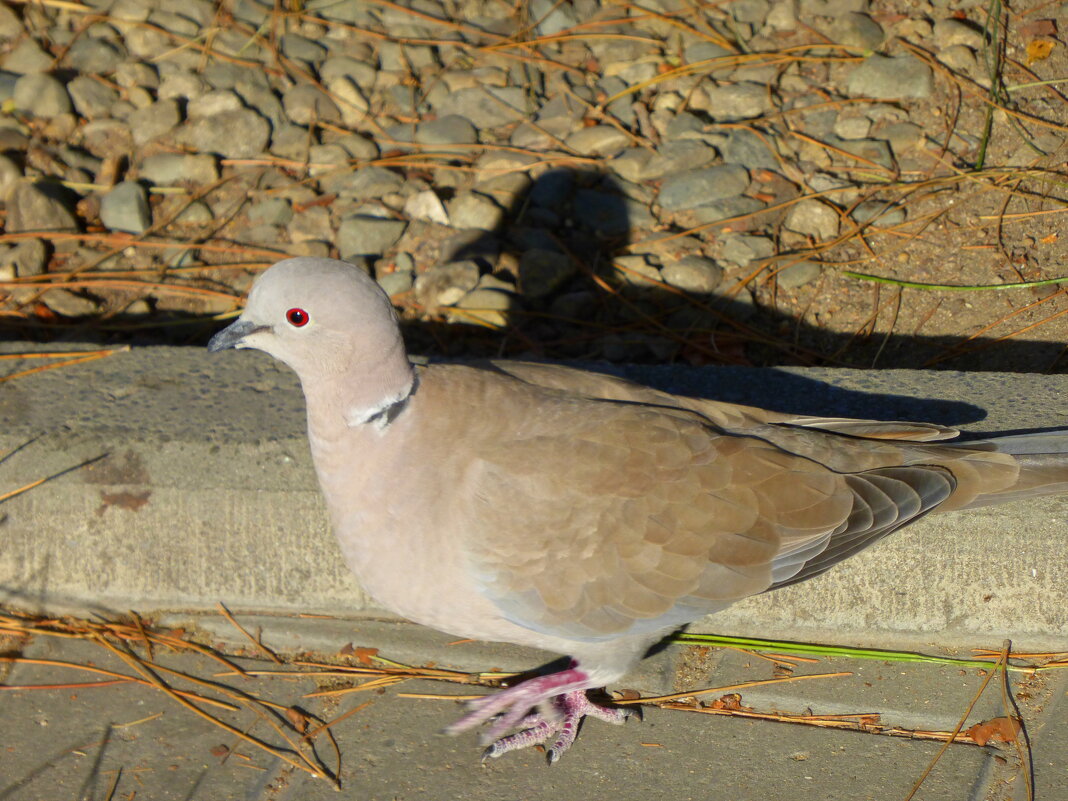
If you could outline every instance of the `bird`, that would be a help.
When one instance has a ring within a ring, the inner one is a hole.
[[[617,681],[668,633],[744,598],[811,579],[928,513],[964,509],[1068,490],[1068,432],[1037,433],[954,444],[955,430],[938,425],[804,416],[668,393],[610,376],[558,364],[501,360],[416,366],[410,359],[388,294],[360,267],[326,258],[297,257],[278,262],[256,278],[239,318],[210,339],[208,350],[256,348],[289,366],[298,375],[306,402],[308,445],[344,562],[377,604],[405,618],[457,636],[541,648],[570,658],[559,671],[534,676],[472,701],[448,734],[482,728],[483,759],[543,743],[551,765],[571,746],[585,716],[621,725],[633,712],[591,700],[588,693]]]

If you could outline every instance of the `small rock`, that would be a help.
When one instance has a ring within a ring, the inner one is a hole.
[[[866,201],[858,204],[851,213],[852,219],[861,224],[870,222],[878,227],[888,227],[902,224],[906,219],[906,209],[902,206],[875,201]]]
[[[519,264],[519,280],[524,295],[533,300],[538,300],[547,296],[557,289],[578,270],[576,266],[567,255],[554,251],[541,249],[530,249],[521,254]]]
[[[934,23],[933,34],[936,46],[940,49],[961,45],[977,50],[981,49],[984,45],[984,40],[981,31],[964,21],[955,19],[942,19]]]
[[[734,52],[710,41],[705,40],[696,42],[684,48],[683,54],[686,64],[690,65],[719,58],[731,57],[736,55]]]
[[[305,126],[315,123],[341,123],[341,112],[335,103],[319,88],[310,84],[301,83],[288,88],[283,95],[282,102],[286,114],[291,121],[299,125]]]
[[[570,135],[566,140],[566,144],[580,155],[591,156],[612,156],[632,144],[631,138],[623,132],[611,125],[597,125],[582,129]]]
[[[126,119],[132,133],[134,144],[143,145],[171,132],[181,122],[181,114],[177,103],[173,100],[160,100],[147,107],[137,110]],[[211,120],[212,124],[217,124],[218,120]]]
[[[472,259],[435,266],[420,275],[414,281],[414,294],[416,299],[424,308],[432,310],[441,306],[454,305],[478,285],[480,269],[478,263]]]
[[[53,76],[43,73],[24,74],[16,81],[12,99],[15,109],[35,117],[50,118],[72,111],[71,100],[63,84]]]
[[[289,58],[316,64],[326,59],[329,52],[326,47],[303,36],[296,34],[288,33],[281,36],[281,45],[283,54]]]
[[[768,14],[771,5],[769,0],[736,0],[728,6],[729,11],[734,19],[739,22],[755,25],[761,25]]]
[[[737,165],[722,165],[670,175],[664,178],[658,198],[659,206],[668,211],[677,211],[707,205],[716,201],[741,195],[749,187],[749,177],[747,169]]]
[[[16,163],[6,156],[0,154],[0,202],[6,203],[10,193],[14,188],[22,173],[20,169]]]
[[[336,55],[328,58],[319,69],[319,75],[324,84],[329,84],[339,78],[348,78],[354,85],[370,87],[374,85],[377,69],[370,64],[348,55]]]
[[[866,117],[860,116],[839,116],[835,122],[833,128],[835,135],[843,139],[862,139],[867,137],[872,125],[871,120]]]
[[[663,281],[660,270],[657,266],[650,263],[645,255],[635,254],[616,257],[612,261],[617,276],[625,283],[634,286],[652,286]]]
[[[412,288],[414,281],[414,276],[413,272],[405,270],[395,270],[391,272],[381,273],[376,273],[376,279],[380,287],[391,297],[408,291]]]
[[[688,292],[700,294],[712,294],[722,282],[724,272],[722,267],[712,260],[701,256],[689,256],[663,266],[662,273],[665,281],[673,286]]]
[[[210,118],[201,118],[188,121],[179,133],[178,139],[182,144],[199,151],[216,154],[229,158],[249,158],[261,154],[265,149],[269,139],[271,127],[267,120],[251,109],[239,109],[222,113]]]
[[[118,184],[103,197],[100,208],[100,219],[108,229],[138,234],[143,233],[151,224],[152,217],[146,190],[138,183],[127,180]]]
[[[172,185],[188,182],[195,185],[212,183],[218,179],[218,173],[215,157],[205,154],[177,154],[167,153],[145,157],[140,168],[140,177],[158,185]]]
[[[627,181],[636,183],[642,180],[646,166],[654,155],[645,148],[627,148],[608,163],[608,168]]]
[[[672,173],[701,168],[712,162],[717,154],[715,149],[701,142],[693,140],[667,142],[659,146],[655,154],[647,158],[639,173],[640,180],[655,180]],[[639,150],[638,152],[647,153],[647,151]]]
[[[818,16],[827,17],[838,17],[851,12],[867,12],[869,0],[800,0],[800,14],[804,17]]]
[[[174,220],[174,222],[184,225],[204,225],[210,223],[214,220],[214,215],[209,206],[205,203],[201,201],[194,201],[186,205]]]
[[[198,75],[190,72],[182,71],[170,75],[164,78],[159,85],[157,95],[160,100],[180,98],[190,100],[197,98],[209,90],[209,84]]]
[[[107,116],[111,108],[119,99],[119,93],[115,90],[96,79],[88,76],[79,75],[67,84],[66,89],[78,114],[87,119],[95,119]]]
[[[241,99],[236,92],[229,90],[214,90],[200,95],[189,101],[187,105],[187,115],[190,119],[200,117],[208,117],[223,113],[240,109],[244,107]]]
[[[768,27],[777,32],[794,31],[797,27],[797,7],[796,0],[780,0],[772,4],[765,21]]]
[[[53,57],[42,49],[33,38],[26,38],[9,51],[0,61],[0,65],[6,71],[21,75],[45,72],[52,68]]]
[[[954,45],[941,50],[938,55],[939,61],[946,66],[965,75],[975,75],[978,71],[978,63],[975,53],[965,45]]]
[[[800,234],[812,236],[818,240],[829,240],[838,235],[840,218],[837,212],[829,206],[815,199],[801,201],[792,206],[783,224],[786,229]]]
[[[461,192],[448,205],[448,217],[453,228],[463,229],[474,228],[485,230],[494,230],[500,226],[504,217],[504,212],[498,205],[485,196],[472,192]]]
[[[476,288],[462,297],[459,301],[455,303],[455,307],[466,310],[463,315],[450,315],[460,322],[475,320],[493,327],[504,327],[507,323],[507,313],[512,307],[514,300],[514,295],[496,289],[484,288]]]
[[[579,22],[575,7],[570,3],[560,3],[553,0],[532,0],[529,6],[530,19],[538,22],[534,29],[542,36],[551,36],[576,26]]]
[[[847,80],[847,91],[852,95],[867,96],[879,99],[907,98],[922,99],[928,97],[933,91],[934,83],[932,70],[923,62],[909,54],[891,57],[874,54],[867,58],[851,72]]]
[[[23,34],[23,29],[21,21],[18,15],[6,5],[0,4],[0,41],[8,41],[15,40]]]
[[[248,209],[247,215],[250,223],[256,225],[285,226],[293,219],[293,212],[289,201],[281,197],[271,197],[252,204]]]
[[[355,170],[346,166],[326,174],[319,179],[320,186],[325,193],[333,193],[358,200],[372,200],[399,191],[403,186],[403,178],[387,169],[376,166],[361,167]]]
[[[877,139],[844,139],[834,135],[824,137],[825,143],[858,157],[882,166],[889,170],[894,169],[894,159],[889,145],[886,141]]]
[[[43,241],[39,239],[29,239],[21,242],[4,254],[0,265],[11,268],[12,277],[26,278],[43,274],[46,270],[48,259],[48,249]]]
[[[370,256],[377,256],[389,250],[402,236],[407,226],[404,221],[358,215],[343,220],[338,228],[337,241],[340,258],[346,260]]]
[[[725,220],[741,217],[747,217],[764,209],[764,204],[755,198],[747,196],[737,196],[705,204],[684,212],[692,220],[692,224],[699,225],[721,222]],[[751,226],[746,223],[738,223],[745,229]]]
[[[407,200],[404,207],[404,213],[410,220],[421,220],[449,226],[449,217],[438,195],[433,190],[425,190],[414,195]]]
[[[79,73],[88,73],[99,74],[113,72],[125,59],[127,54],[121,45],[104,39],[87,36],[82,36],[75,41],[62,61],[63,65]]]
[[[42,297],[42,302],[54,312],[62,316],[70,318],[78,318],[94,314],[98,308],[98,303],[91,299],[62,288],[53,288],[46,291]]]
[[[774,241],[765,237],[741,234],[730,234],[721,238],[722,245],[719,254],[724,261],[744,268],[755,261],[771,257],[775,251]]]
[[[32,180],[26,179],[18,182],[11,191],[7,205],[6,231],[10,233],[17,233],[33,231],[69,231],[78,230],[75,217],[59,197],[60,191],[54,187],[44,184],[36,184]]]
[[[714,122],[735,122],[760,117],[773,109],[773,103],[767,86],[753,82],[743,82],[725,86],[703,87],[708,99],[707,112]]]
[[[114,71],[114,79],[117,84],[125,88],[140,87],[151,89],[158,89],[160,85],[160,75],[153,65],[142,62],[126,62],[118,65]]]
[[[774,138],[766,135],[762,137],[753,131],[745,129],[731,130],[720,148],[725,163],[740,165],[750,168],[780,169],[780,164],[775,154],[770,148],[774,147]]]
[[[867,14],[856,12],[847,12],[833,20],[828,30],[829,36],[834,43],[860,48],[864,50],[874,50],[884,41],[885,34],[881,26]]]
[[[335,232],[328,209],[320,206],[316,206],[295,212],[292,220],[287,226],[287,232],[292,243],[315,241],[329,242],[335,240]],[[356,253],[355,257],[359,258],[360,254]]]
[[[484,129],[521,121],[529,117],[526,91],[519,87],[472,87],[449,94],[437,108],[441,116],[456,115],[472,120],[477,120],[480,128]]]
[[[456,115],[448,115],[433,121],[420,123],[416,127],[414,139],[417,143],[428,145],[457,144],[474,144],[478,142],[478,134],[474,125],[466,118]]]
[[[822,272],[822,267],[819,263],[806,260],[788,267],[775,274],[776,280],[780,288],[786,290],[793,290],[817,280]]]
[[[910,150],[921,146],[925,139],[923,128],[915,123],[907,122],[902,122],[889,125],[880,132],[880,137],[888,141],[895,155],[900,158]]]
[[[92,154],[100,158],[115,158],[127,156],[132,152],[134,147],[132,133],[129,125],[125,122],[112,119],[100,119],[89,122],[82,126],[80,132],[82,145]]]

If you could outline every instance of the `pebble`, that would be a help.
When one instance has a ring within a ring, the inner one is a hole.
[[[818,200],[812,199],[800,201],[792,206],[786,216],[783,226],[788,230],[799,234],[811,236],[819,240],[829,240],[838,235],[840,218],[837,212],[826,204]]]
[[[731,130],[727,135],[726,140],[718,146],[725,163],[739,165],[749,168],[756,168],[779,169],[781,165],[774,152],[770,149],[773,145],[772,138],[766,135],[762,136],[751,130],[745,129]]]
[[[140,146],[144,145],[169,133],[177,127],[181,120],[181,114],[178,104],[173,100],[160,100],[150,105],[137,110],[128,116],[126,120],[132,135],[134,144]],[[213,121],[214,125],[221,121]]]
[[[337,124],[341,122],[341,111],[331,98],[319,88],[308,84],[297,84],[284,91],[282,103],[286,116],[296,124],[304,126],[315,124]]]
[[[370,256],[378,256],[390,249],[402,236],[407,226],[405,221],[358,215],[343,220],[338,228],[337,243],[340,257],[345,260]]]
[[[188,101],[186,108],[186,114],[190,119],[200,117],[209,117],[226,112],[237,110],[244,107],[240,96],[232,90],[215,90],[200,94]]]
[[[622,131],[614,126],[608,125],[596,125],[591,127],[584,128],[568,136],[566,140],[566,145],[580,155],[587,156],[613,156],[632,144],[632,138]]]
[[[22,24],[18,15],[10,8],[6,5],[0,3],[0,41],[9,41],[17,39],[23,32]]]
[[[478,134],[476,128],[467,118],[456,115],[449,115],[435,120],[421,123],[416,126],[414,141],[426,145],[459,144],[474,144],[478,142]]]
[[[329,52],[328,48],[321,44],[298,34],[287,33],[282,35],[281,40],[282,53],[289,58],[316,64],[325,60]]]
[[[260,155],[266,148],[270,134],[270,123],[251,109],[239,109],[224,112],[213,117],[188,120],[177,135],[180,143],[197,151],[216,154],[228,158],[249,158]]]
[[[443,100],[438,111],[442,116],[455,115],[469,119],[476,119],[480,121],[480,127],[490,128],[521,121],[528,116],[526,93],[518,87],[472,87],[449,94]]]
[[[475,260],[462,260],[433,267],[416,277],[413,288],[415,298],[424,308],[432,310],[442,306],[448,306],[458,303],[466,294],[477,286],[480,275],[480,266]]]
[[[674,211],[697,208],[717,201],[741,195],[749,187],[749,175],[747,170],[740,166],[731,164],[672,174],[664,178],[658,197],[659,206],[668,211]]]
[[[0,66],[6,71],[20,75],[45,72],[52,68],[53,57],[42,49],[33,39],[27,37],[14,46],[0,61]]]
[[[395,271],[378,274],[376,272],[376,280],[381,287],[388,295],[392,297],[408,291],[412,288],[414,281],[414,272],[407,270],[393,270]]]
[[[781,289],[790,291],[814,282],[822,275],[822,265],[813,261],[805,260],[781,270],[775,276],[778,285]]]
[[[367,200],[379,198],[398,191],[403,187],[403,179],[397,174],[383,167],[369,166],[354,170],[346,166],[328,173],[320,178],[320,185],[323,190],[357,200]]]
[[[43,241],[39,239],[28,239],[20,242],[4,254],[2,264],[11,268],[12,277],[25,278],[43,274],[46,270],[48,259],[48,249]]]
[[[119,99],[119,94],[116,90],[94,78],[80,75],[76,77],[67,84],[66,89],[78,114],[88,119],[95,119],[104,117],[108,115],[112,107]]]
[[[134,181],[125,181],[118,184],[103,197],[100,208],[100,219],[106,227],[112,230],[137,234],[141,234],[151,225],[152,217],[147,194],[143,186]]]
[[[22,172],[17,164],[13,160],[6,156],[0,154],[0,202],[6,202],[9,195],[22,175]]]
[[[577,268],[569,256],[556,251],[536,248],[522,252],[519,262],[519,283],[525,297],[536,300],[546,297],[562,286],[565,282],[577,272]]]
[[[848,12],[833,20],[827,31],[832,41],[836,43],[856,47],[865,50],[873,50],[879,47],[885,38],[885,34],[881,26],[867,14],[858,12]]]
[[[714,261],[705,257],[693,255],[665,265],[662,269],[664,280],[671,285],[688,292],[707,295],[713,293],[722,282],[724,273],[723,268]]]
[[[736,122],[759,117],[774,109],[768,86],[751,82],[743,82],[730,85],[709,87],[704,88],[708,101],[707,112],[714,122]]]
[[[775,251],[774,241],[766,237],[742,234],[730,234],[721,238],[720,257],[725,261],[742,267],[746,267],[753,262],[771,257]]]
[[[638,177],[642,180],[656,180],[668,174],[701,168],[713,162],[717,155],[716,149],[698,141],[684,140],[683,141],[665,142],[658,147],[656,153],[644,159],[637,171]],[[648,153],[644,149],[629,152]]]
[[[42,297],[42,302],[55,313],[68,318],[79,318],[94,314],[98,308],[98,303],[89,298],[62,288],[49,288]]]
[[[645,255],[636,254],[617,257],[613,260],[616,275],[625,283],[634,286],[653,286],[663,281],[660,269],[651,263]]]
[[[643,227],[652,222],[646,204],[635,204],[620,193],[588,189],[575,192],[571,219],[603,240],[625,235],[631,227]]]
[[[100,38],[88,36],[82,36],[76,40],[67,52],[61,63],[65,67],[81,73],[92,73],[96,74],[111,73],[123,63],[127,56],[125,49],[119,44]]]
[[[984,39],[981,31],[966,21],[949,18],[939,20],[934,23],[932,36],[939,48],[946,48],[959,45],[965,46],[974,50],[980,50],[984,45]]]
[[[80,142],[90,153],[101,158],[114,158],[126,156],[133,150],[133,136],[129,125],[122,121],[111,119],[102,119],[89,122],[82,126],[80,133]]]
[[[876,201],[867,201],[858,203],[851,213],[852,219],[861,224],[870,222],[876,226],[887,227],[902,224],[906,219],[906,209],[901,206],[891,205]]]
[[[464,192],[459,194],[448,203],[448,218],[452,227],[462,229],[471,229],[494,230],[499,227],[504,217],[504,212],[495,202],[483,195],[473,192]]]
[[[31,73],[22,75],[15,83],[12,99],[15,109],[36,117],[50,118],[72,111],[71,100],[63,84],[53,76],[45,73]]]
[[[10,233],[19,233],[33,231],[77,231],[77,223],[65,200],[60,199],[63,193],[59,188],[43,184],[38,184],[29,179],[23,179],[16,183],[11,192],[7,205],[6,231]]]
[[[934,85],[933,74],[930,67],[912,55],[906,54],[893,57],[873,54],[852,70],[847,80],[846,88],[849,94],[884,99],[907,98],[922,99],[931,95]]]
[[[408,219],[425,221],[444,225],[449,225],[450,220],[443,203],[435,192],[431,190],[425,190],[411,196],[406,202],[403,210]]]
[[[219,179],[218,170],[214,156],[202,154],[163,153],[145,157],[141,164],[140,177],[156,185],[170,185],[188,183],[195,185],[209,184]]]

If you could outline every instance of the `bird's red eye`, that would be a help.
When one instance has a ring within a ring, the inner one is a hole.
[[[310,318],[306,311],[300,308],[291,308],[285,314],[286,320],[295,327],[301,327],[305,325],[309,322]]]

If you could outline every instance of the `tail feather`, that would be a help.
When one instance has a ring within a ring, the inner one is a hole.
[[[1017,471],[1014,481],[991,491],[980,491],[967,501],[953,508],[972,508],[996,504],[1044,495],[1068,493],[1068,431],[1055,431],[1001,437],[961,444],[959,448],[975,451],[1004,454],[1012,457]]]

